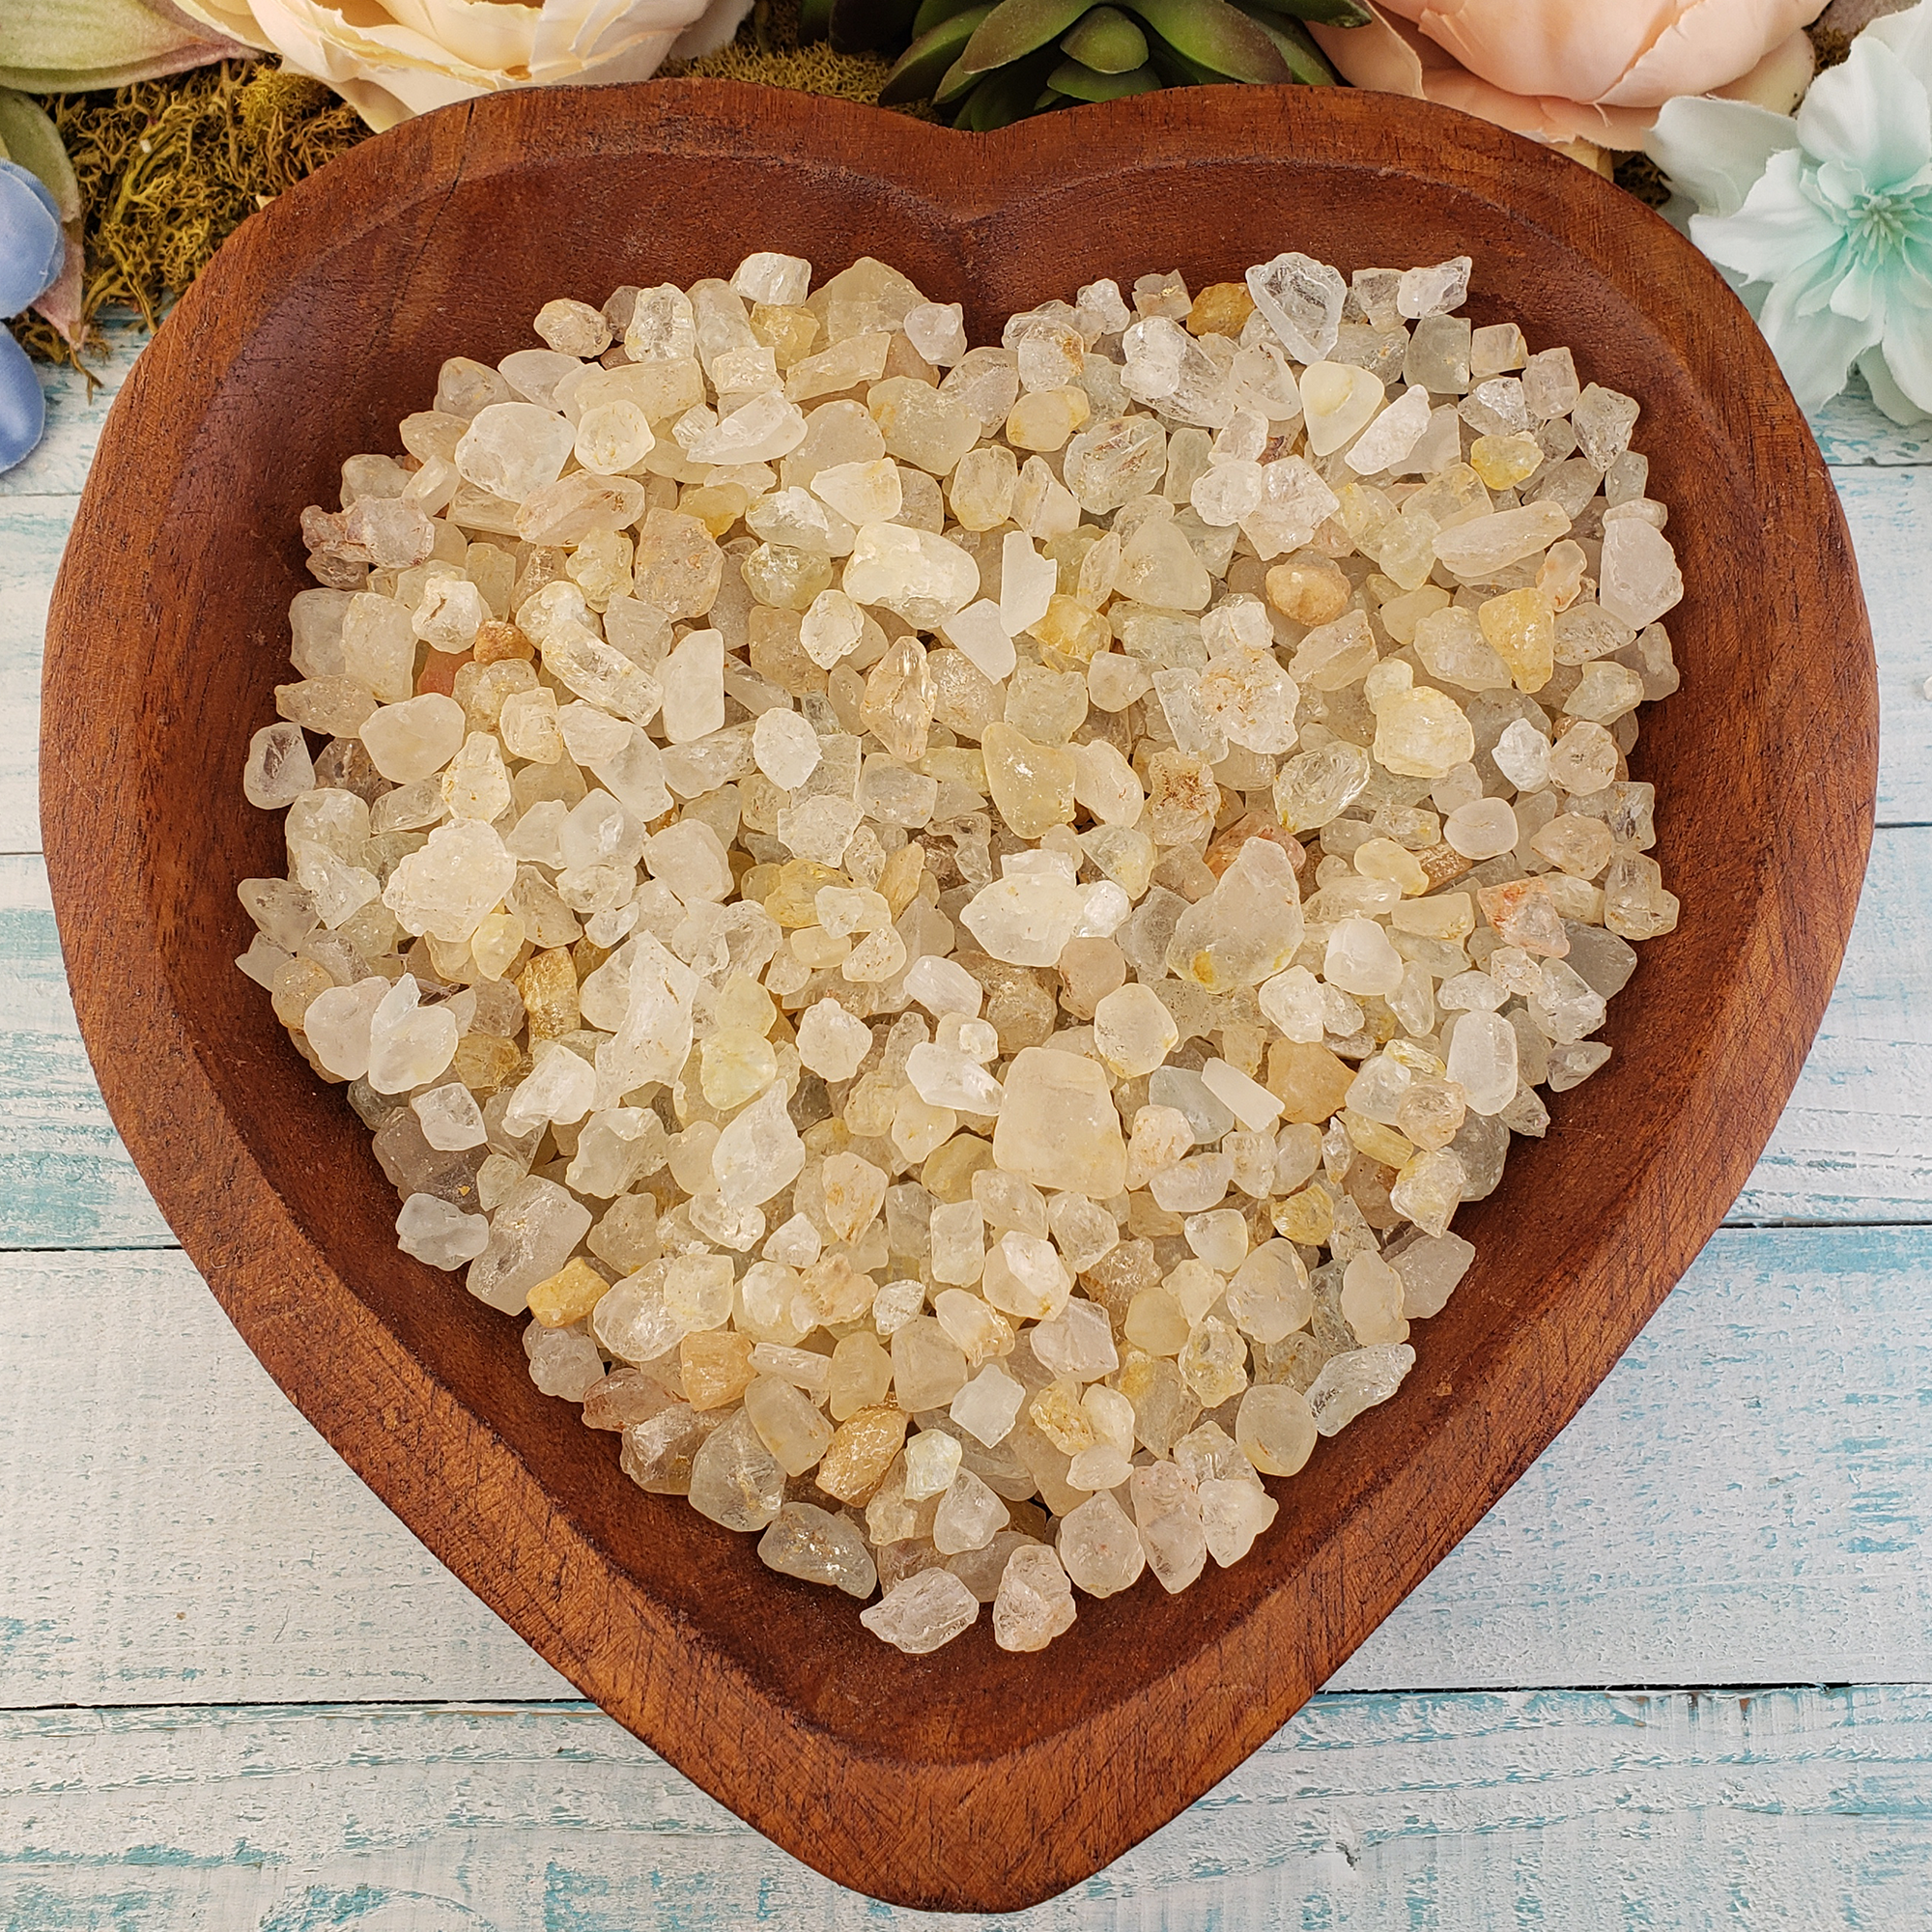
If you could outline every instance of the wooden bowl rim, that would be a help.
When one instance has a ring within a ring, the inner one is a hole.
[[[1529,1464],[1596,1385],[1727,1211],[1776,1120],[1825,1008],[1858,898],[1876,795],[1876,677],[1848,536],[1824,463],[1755,328],[1737,328],[1730,361],[1698,379],[1715,438],[1747,462],[1767,529],[1815,528],[1817,557],[1791,560],[1788,628],[1837,641],[1831,665],[1781,664],[1778,703],[1830,696],[1841,707],[1834,759],[1806,778],[1805,811],[1779,830],[1784,864],[1757,880],[1742,937],[1778,959],[1788,999],[1774,1024],[1753,1024],[1737,984],[1713,1012],[1710,1105],[1651,1150],[1645,1240],[1606,1321],[1576,1333],[1549,1318],[1522,1323],[1476,1374],[1430,1398],[1441,1447],[1466,1465],[1467,1483],[1400,1561],[1377,1559],[1376,1536],[1416,1509],[1397,1471],[1350,1501],[1350,1536],[1331,1538],[1289,1590],[1261,1597],[1224,1635],[1153,1679],[1128,1678],[1070,1728],[1019,1737],[989,1758],[913,1761],[775,1706],[759,1686],[691,1640],[677,1607],[612,1564],[590,1528],[554,1508],[536,1471],[375,1318],[283,1202],[224,1108],[179,994],[154,948],[158,882],[135,811],[155,773],[120,769],[132,736],[88,721],[104,696],[153,703],[111,615],[137,629],[165,594],[135,503],[173,497],[188,439],[156,440],[149,425],[173,413],[205,420],[235,358],[275,298],[282,267],[350,242],[458,181],[570,156],[675,153],[726,165],[750,131],[883,182],[941,212],[959,238],[1043,172],[1086,180],[1303,150],[1337,167],[1399,174],[1490,206],[1556,241],[1639,309],[1655,292],[1686,285],[1701,304],[1733,304],[1725,285],[1672,229],[1570,161],[1453,111],[1393,97],[1299,88],[1183,90],[1024,122],[996,135],[963,135],[861,106],[723,82],[687,80],[618,89],[526,91],[446,108],[361,145],[243,224],[139,359],[104,429],[49,613],[43,687],[43,808],[49,878],[80,1025],[112,1117],[173,1229],[250,1347],[338,1452],[431,1549],[560,1670],[684,1773],[786,1849],[838,1882],[912,1907],[991,1911],[1028,1906],[1088,1876],[1193,1802],[1282,1724]],[[1149,1737],[1155,1704],[1173,1693],[1196,1728],[1181,1751]],[[713,1696],[714,1722],[695,1728],[677,1680],[692,1672]],[[338,1379],[324,1389],[309,1349],[325,1315]],[[451,1511],[449,1471],[463,1472],[467,1509]],[[1679,301],[1658,325],[1686,327],[1693,308]],[[952,1667],[945,1651],[926,1662],[936,1686]],[[1093,1765],[1120,1786],[1095,1793]]]

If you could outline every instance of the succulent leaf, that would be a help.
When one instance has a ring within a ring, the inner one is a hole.
[[[1369,24],[1374,16],[1356,0],[1257,0],[1259,4],[1273,13],[1342,28],[1352,28]]]
[[[826,39],[836,52],[848,54],[897,47],[909,38],[915,9],[913,0],[831,0]]]
[[[967,71],[989,73],[1053,43],[1076,22],[1086,11],[1090,0],[1000,0],[970,40],[962,59]]]
[[[1160,78],[1151,66],[1143,65],[1125,72],[1097,71],[1073,60],[1066,60],[1054,70],[1049,78],[1048,86],[1074,99],[1085,102],[1102,102],[1159,89]]]
[[[827,37],[830,27],[832,0],[800,0],[798,34],[802,42],[811,42],[823,40]]]
[[[932,90],[934,105],[947,105],[970,94],[977,86],[981,77],[966,70],[956,58],[945,74]]]
[[[1273,40],[1260,24],[1224,0],[1128,0],[1133,12],[1184,62],[1200,69],[1208,79],[1221,78],[1256,84],[1281,84],[1290,81],[1292,72]]]
[[[957,97],[938,93],[952,81],[952,71],[973,32],[993,9],[989,0],[941,21],[912,43],[892,70],[879,94],[879,104],[889,106],[931,98],[940,100]]]
[[[972,9],[976,0],[923,0],[912,21],[912,38],[918,40],[936,27]],[[990,8],[991,0],[985,0],[985,4]]]
[[[1274,43],[1295,81],[1310,85],[1338,85],[1334,71],[1298,19],[1265,13],[1266,0],[1233,0]]]
[[[992,131],[1030,114],[1049,73],[1060,64],[1059,48],[1050,44],[986,75],[976,88],[973,100],[975,128],[980,131]]]
[[[1102,75],[1122,74],[1143,68],[1148,60],[1148,43],[1138,24],[1112,6],[1098,6],[1089,11],[1060,43],[1062,51],[1089,70]],[[1112,97],[1082,96],[1082,99]]]

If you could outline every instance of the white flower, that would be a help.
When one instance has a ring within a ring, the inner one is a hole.
[[[237,41],[277,52],[288,67],[321,79],[344,96],[376,129],[458,100],[507,88],[568,82],[621,82],[646,79],[670,53],[685,57],[715,49],[730,39],[752,0],[543,0],[541,5],[509,0],[176,0],[183,12]]]
[[[1794,119],[1733,100],[1685,98],[1666,103],[1645,149],[1694,208],[1666,210],[1723,271],[1756,316],[1802,407],[1814,410],[1841,389],[1855,362],[1881,408],[1901,423],[1932,416],[1932,0],[1872,23],[1855,40],[1848,61],[1817,78]]]

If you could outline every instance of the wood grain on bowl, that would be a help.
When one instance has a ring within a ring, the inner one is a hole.
[[[966,137],[870,110],[710,81],[510,95],[407,123],[282,197],[237,234],[143,356],[108,421],[56,592],[46,646],[43,799],[48,864],[77,1009],[112,1114],[172,1226],[251,1348],[329,1441],[433,1550],[569,1678],[710,1792],[820,1872],[899,1903],[954,1910],[1020,1908],[1090,1874],[1189,1804],[1273,1733],[1570,1419],[1720,1220],[1772,1129],[1822,1013],[1848,932],[1869,838],[1876,772],[1876,677],[1850,546],[1824,466],[1765,346],[1719,279],[1673,230],[1582,168],[1445,109],[1341,90],[1187,89]],[[1094,1603],[1047,1659],[1000,1653],[984,1625],[923,1660],[888,1651],[859,1627],[848,1600],[763,1570],[751,1545],[620,1476],[613,1442],[530,1385],[512,1324],[394,1248],[394,1201],[349,1109],[323,1094],[232,958],[247,938],[234,882],[280,869],[281,819],[245,806],[236,777],[286,665],[288,599],[307,582],[296,524],[304,503],[331,500],[344,454],[387,446],[398,417],[426,404],[444,355],[507,354],[544,298],[722,272],[758,247],[809,254],[821,273],[874,252],[965,310],[976,340],[1010,311],[1098,277],[1177,265],[1196,287],[1288,246],[1352,268],[1473,255],[1475,321],[1519,320],[1533,343],[1572,342],[1585,377],[1633,394],[1689,590],[1671,620],[1685,689],[1648,715],[1633,767],[1659,787],[1660,860],[1685,912],[1612,1009],[1609,1067],[1556,1102],[1548,1139],[1518,1148],[1500,1191],[1458,1221],[1480,1251],[1475,1273],[1418,1339],[1420,1362],[1397,1399],[1321,1446],[1252,1557],[1172,1599],[1151,1586]]]

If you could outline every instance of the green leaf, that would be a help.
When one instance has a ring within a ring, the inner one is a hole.
[[[75,174],[54,124],[37,104],[19,93],[0,89],[0,153],[35,176],[52,194],[62,224],[80,221],[82,214],[81,199]]]
[[[1074,24],[1087,10],[1090,0],[1000,0],[969,42],[963,60],[968,72],[987,72],[1005,67],[1055,42]]]
[[[1267,0],[1233,0],[1273,41],[1295,81],[1310,85],[1337,85],[1339,79],[1319,47],[1298,20],[1263,12]]]
[[[846,54],[900,48],[909,39],[915,8],[913,0],[831,0],[827,37],[834,51]]]
[[[954,100],[971,94],[979,85],[980,77],[965,69],[960,61],[956,59],[933,89],[932,96],[935,105],[949,105]]]
[[[1151,66],[1143,65],[1129,71],[1114,72],[1096,71],[1076,61],[1069,60],[1062,63],[1049,76],[1048,86],[1083,102],[1102,102],[1159,89],[1160,78]]]
[[[1049,74],[1060,63],[1058,46],[1048,45],[985,76],[975,93],[975,128],[980,131],[994,131],[1031,114]]]
[[[832,0],[801,0],[799,15],[798,35],[801,42],[809,43],[824,40],[829,33],[831,18]]]
[[[1091,10],[1060,43],[1063,53],[1099,74],[1122,74],[1143,68],[1148,60],[1148,44],[1144,34],[1133,20],[1114,7],[1101,5]]]
[[[923,0],[913,19],[912,33],[915,40],[923,37],[937,26],[968,11],[975,4],[975,0]],[[993,0],[984,0],[989,11]]]
[[[1272,12],[1341,28],[1354,28],[1369,24],[1374,16],[1356,0],[1259,0]]]
[[[0,85],[32,94],[116,87],[180,71],[241,52],[233,43],[151,10],[139,0],[0,0]]]
[[[992,10],[991,0],[984,0],[945,20],[915,40],[892,70],[879,94],[879,104],[889,106],[931,98],[947,79],[975,29]]]
[[[1261,84],[1288,83],[1291,72],[1273,39],[1263,27],[1224,0],[1127,0],[1132,10],[1183,60],[1201,69],[1208,77]]]

